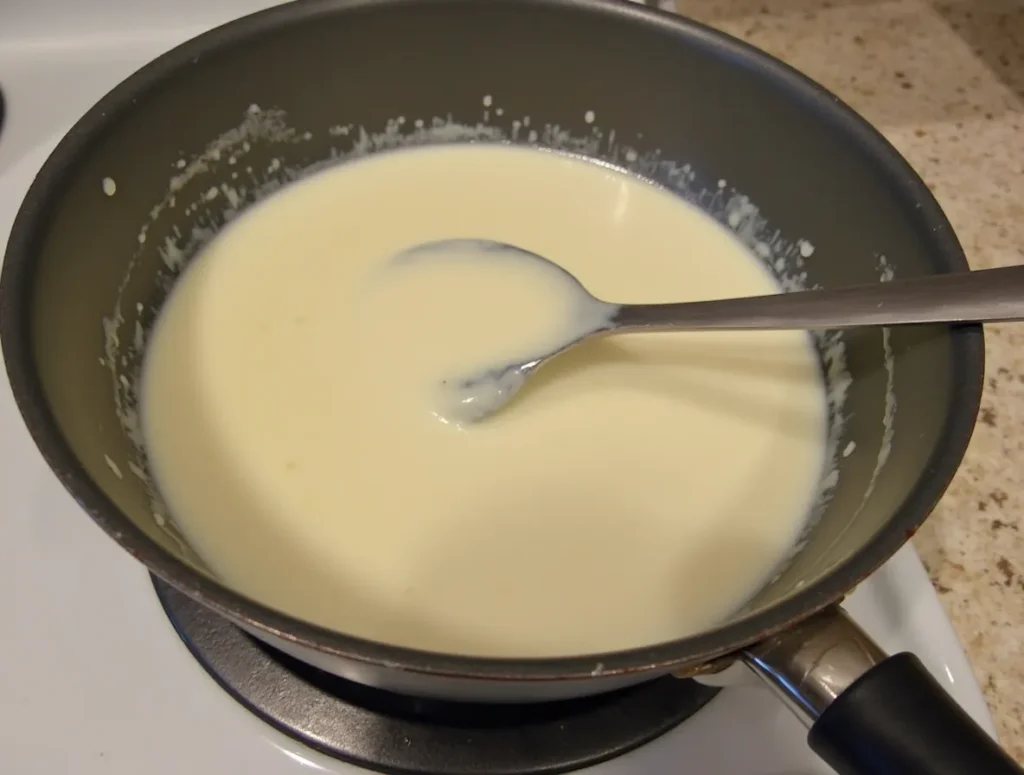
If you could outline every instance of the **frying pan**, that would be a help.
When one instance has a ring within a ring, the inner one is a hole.
[[[620,652],[553,659],[486,659],[401,648],[319,628],[262,605],[219,583],[175,529],[149,479],[137,424],[135,381],[146,333],[181,267],[237,212],[284,183],[320,167],[396,147],[457,141],[529,144],[588,156],[631,170],[697,204],[736,233],[787,284],[828,287],[968,269],[947,219],[919,178],[881,136],[831,94],[781,63],[731,38],[684,19],[612,0],[301,0],[224,25],[167,53],[117,86],[76,124],[45,163],[17,214],[0,277],[0,338],[13,391],[27,426],[51,468],[88,514],[117,542],[175,588],[279,649],[351,680],[414,695],[497,702],[544,700],[596,693],[670,673],[682,676],[715,671],[741,659],[778,691],[809,726],[809,744],[840,773],[967,775],[1022,771],[949,698],[911,654],[887,656],[842,613],[839,602],[911,537],[938,501],[960,462],[975,423],[983,376],[983,338],[978,326],[929,326],[823,334],[817,339],[830,396],[829,472],[798,548],[768,584],[718,628],[683,639]]]

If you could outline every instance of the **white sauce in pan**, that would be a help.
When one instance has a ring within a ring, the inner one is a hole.
[[[376,640],[445,652],[501,656],[546,656],[601,652],[673,639],[717,624],[751,596],[793,544],[817,490],[824,454],[826,415],[822,377],[807,335],[792,331],[630,335],[586,343],[541,370],[509,407],[486,422],[462,427],[437,419],[437,384],[501,353],[545,341],[565,323],[558,290],[541,275],[494,264],[484,272],[450,260],[396,268],[388,259],[414,243],[469,236],[511,243],[556,260],[598,297],[623,302],[665,302],[776,292],[772,278],[725,229],[677,198],[616,171],[558,154],[480,145],[406,150],[347,164],[288,187],[237,219],[187,269],[167,303],[150,341],[143,380],[143,424],[152,471],[177,524],[223,581],[269,605],[329,627]]]

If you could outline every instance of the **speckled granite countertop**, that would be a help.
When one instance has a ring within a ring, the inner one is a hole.
[[[783,59],[822,83],[880,128],[929,184],[951,221],[974,269],[1024,263],[1024,0],[891,0],[674,0],[678,11],[743,39]],[[979,423],[965,461],[944,500],[914,541],[984,690],[1002,742],[1019,761],[1024,763],[1024,327],[992,326],[987,329],[986,389]]]

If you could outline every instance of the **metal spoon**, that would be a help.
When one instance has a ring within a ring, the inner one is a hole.
[[[511,400],[533,372],[559,354],[594,336],[626,333],[713,330],[815,330],[931,323],[952,323],[1024,320],[1024,266],[936,275],[833,289],[804,291],[752,297],[693,302],[650,304],[616,304],[595,299],[573,275],[544,257],[508,244],[490,241],[458,239],[423,244],[401,253],[400,260],[457,250],[483,251],[518,260],[544,262],[570,281],[584,311],[580,325],[554,348],[519,362],[500,364],[482,373],[448,383],[455,389],[448,412],[457,422],[475,422],[495,412]]]

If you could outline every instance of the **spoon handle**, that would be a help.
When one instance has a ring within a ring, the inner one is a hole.
[[[796,329],[809,330],[947,322],[1024,321],[1024,265],[1003,268],[936,275],[834,289],[804,291],[753,297],[695,302],[620,306],[609,321],[607,332],[695,330],[773,330]]]

